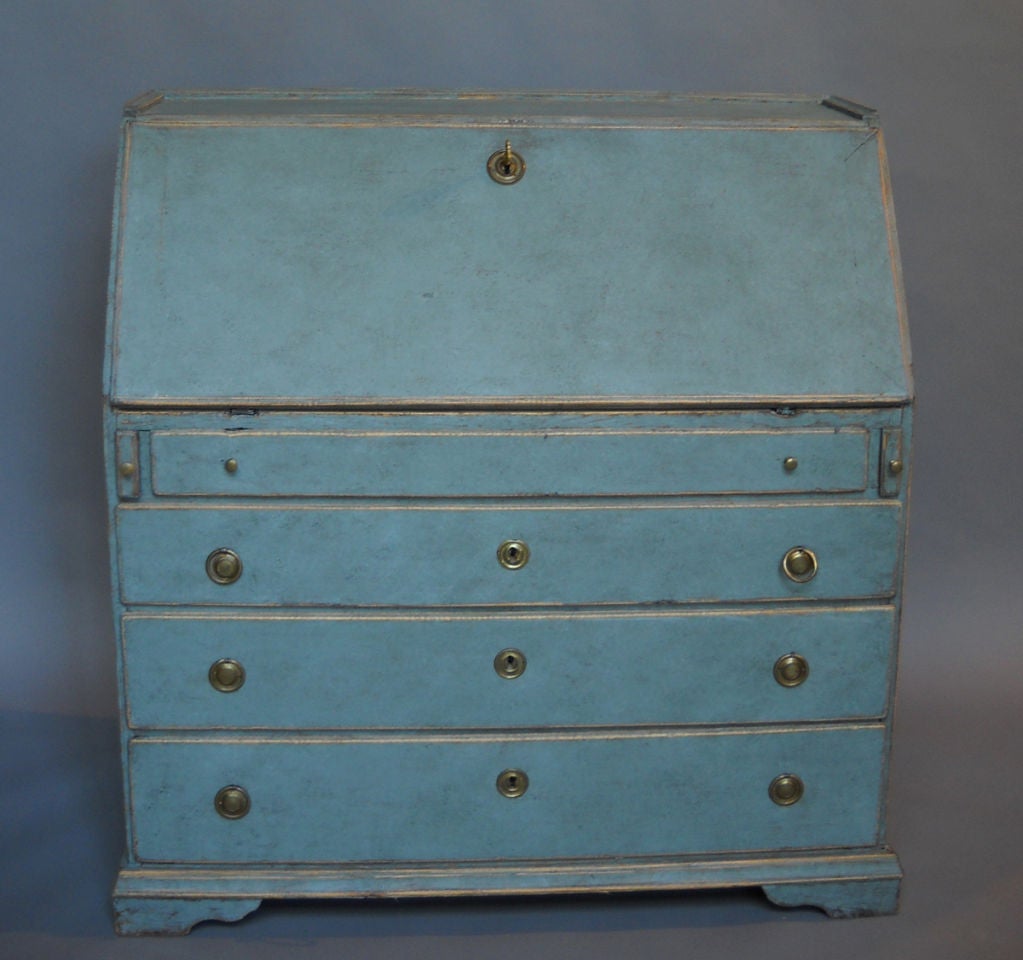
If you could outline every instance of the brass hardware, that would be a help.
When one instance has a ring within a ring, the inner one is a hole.
[[[510,798],[520,797],[528,790],[529,780],[524,771],[513,769],[506,769],[498,775],[496,783],[498,791],[504,796]]]
[[[498,559],[502,566],[510,570],[515,570],[524,567],[529,560],[530,552],[526,543],[518,540],[510,540],[502,543],[498,549],[497,554]]]
[[[793,774],[783,774],[774,778],[769,787],[768,792],[772,801],[781,806],[788,806],[797,803],[802,797],[804,793],[804,785],[800,778]]]
[[[225,471],[232,474],[237,472],[238,467],[238,463],[236,459],[230,458],[225,461],[224,465]]]
[[[238,580],[242,572],[242,563],[239,556],[233,551],[227,548],[218,548],[210,553],[206,561],[206,572],[210,579],[217,584],[226,585],[233,583]]]
[[[124,499],[137,499],[140,495],[140,472],[139,432],[135,430],[118,430],[115,435],[115,460],[117,476],[116,484],[118,497]]]
[[[783,466],[786,472],[792,472],[796,470],[798,466],[798,459],[790,456],[785,458],[783,462]]]
[[[515,679],[522,675],[526,667],[526,657],[520,650],[509,648],[498,653],[494,660],[494,668],[498,675],[505,679]]]
[[[208,675],[210,684],[217,690],[226,693],[236,692],[245,682],[245,670],[238,661],[231,659],[220,659],[211,665]]]
[[[785,574],[790,580],[799,583],[808,582],[816,576],[818,569],[818,562],[815,553],[806,546],[796,546],[787,551],[782,561],[782,567]]]
[[[521,180],[525,172],[526,164],[523,158],[511,149],[510,141],[506,139],[504,149],[497,151],[490,156],[487,163],[487,170],[491,178],[499,184],[512,184]]]
[[[890,498],[899,496],[901,485],[901,476],[904,471],[902,432],[900,427],[890,427],[882,430],[878,475],[878,485],[879,495],[884,498]]]
[[[248,794],[242,787],[235,785],[230,785],[224,787],[217,792],[214,801],[215,810],[223,817],[227,819],[242,819],[250,810],[250,800]]]
[[[809,668],[807,660],[801,655],[794,653],[789,653],[779,658],[774,665],[773,672],[775,680],[781,685],[787,687],[795,687],[801,685],[807,678],[809,674]]]

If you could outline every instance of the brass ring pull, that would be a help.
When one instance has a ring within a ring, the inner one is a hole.
[[[785,687],[795,687],[801,685],[809,675],[809,666],[807,660],[801,655],[794,653],[789,653],[779,658],[774,665],[773,674],[776,682]]]
[[[245,671],[243,667],[238,661],[226,658],[218,660],[211,665],[208,675],[210,684],[217,690],[224,693],[232,693],[241,688],[245,681]]]
[[[516,183],[524,176],[526,165],[522,157],[511,149],[510,141],[506,140],[504,149],[495,152],[488,158],[487,165],[488,174],[497,183],[506,185]]]
[[[228,785],[218,791],[214,800],[214,805],[218,814],[226,819],[241,819],[249,812],[250,806],[249,796],[243,787],[235,785]]]
[[[804,785],[801,779],[793,774],[783,774],[774,778],[769,787],[768,792],[772,801],[781,806],[789,806],[798,802],[804,794]]]
[[[815,577],[818,571],[818,561],[816,555],[810,548],[803,546],[796,546],[787,551],[782,560],[782,569],[786,576],[794,582],[803,583],[810,581]]]
[[[502,566],[510,570],[516,570],[525,566],[530,556],[529,548],[525,542],[518,540],[508,540],[501,544],[497,552],[497,557]]]
[[[496,783],[498,791],[506,798],[519,798],[528,790],[529,780],[524,771],[515,769],[508,769],[501,772],[498,776]]]
[[[242,572],[242,564],[240,558],[233,550],[226,548],[218,548],[210,553],[206,561],[206,573],[213,582],[222,585],[232,584],[238,580]]]

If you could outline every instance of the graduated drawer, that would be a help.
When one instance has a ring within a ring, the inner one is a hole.
[[[117,509],[121,594],[126,604],[157,603],[288,605],[449,605],[613,603],[818,598],[889,597],[895,592],[901,509],[897,502],[852,501],[836,504],[781,503],[733,505],[685,502],[660,505],[526,507],[410,506],[231,506],[206,507],[123,505]],[[812,548],[819,560],[819,572],[809,583],[795,583],[782,572],[782,556],[798,544]],[[243,565],[239,580],[226,585],[213,582],[205,571],[208,556],[224,547],[237,553]],[[531,553],[527,565],[505,570],[496,557],[501,543],[513,540],[526,542]]]
[[[404,497],[646,495],[701,493],[741,493],[852,492],[866,489],[867,433],[863,428],[747,431],[663,430],[589,430],[418,432],[262,432],[258,431],[156,432],[152,435],[152,470],[154,494],[181,496],[343,496]]]
[[[310,618],[246,615],[242,618],[128,615],[123,621],[128,723],[132,728],[476,728],[697,723],[732,723],[881,718],[886,712],[894,612],[889,606],[843,610],[803,608],[773,612],[705,612],[619,616]],[[803,658],[810,672],[796,684],[774,671],[779,659],[793,653]],[[233,660],[224,676],[242,683],[225,685],[213,665]]]
[[[134,739],[130,745],[131,812],[136,856],[142,861],[249,863],[448,860],[648,855],[876,845],[885,736],[882,725],[763,732],[717,732],[529,738],[417,737],[382,739]],[[242,787],[250,800],[247,816],[229,821],[217,813],[214,797],[226,786]],[[768,795],[773,779],[786,774],[797,776],[805,786],[802,799],[786,807]],[[528,776],[527,792],[514,798],[499,793],[496,779],[508,769]]]

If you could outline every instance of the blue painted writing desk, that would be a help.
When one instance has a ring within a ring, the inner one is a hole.
[[[111,542],[120,681],[128,850],[114,893],[120,933],[184,933],[201,919],[239,919],[267,898],[450,895],[761,886],[777,904],[813,904],[836,916],[893,912],[902,874],[885,841],[885,808],[906,518],[912,391],[904,302],[883,141],[875,112],[839,98],[432,92],[150,93],[126,107],[116,203],[105,382]]]

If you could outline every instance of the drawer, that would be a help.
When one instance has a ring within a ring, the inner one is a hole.
[[[377,618],[126,616],[123,627],[128,720],[132,728],[460,728],[703,723],[736,723],[881,718],[886,711],[895,610],[887,607],[607,616],[381,617]],[[775,676],[775,663],[794,652],[804,659],[809,672],[797,685],[783,685]],[[223,678],[211,670],[220,660],[233,660]]]
[[[157,495],[192,496],[316,496],[403,497],[647,495],[701,493],[741,493],[856,492],[866,488],[868,431],[853,428],[838,430],[709,431],[705,430],[577,430],[461,432],[155,432],[152,437],[152,487]],[[798,463],[794,469],[783,464],[791,457]]]
[[[872,725],[765,732],[718,732],[600,737],[323,739],[136,739],[130,743],[131,810],[136,853],[140,861],[253,863],[561,858],[869,846],[877,843],[884,728]],[[249,811],[240,819],[224,819],[215,809],[214,799],[224,786],[240,786],[248,795]],[[768,792],[773,779],[787,773],[803,781],[803,798],[786,807],[773,802]],[[529,786],[521,796],[507,797],[497,791],[498,776],[507,769],[525,773]]]
[[[901,511],[899,502],[851,501],[837,504],[777,503],[735,506],[692,502],[663,505],[486,508],[462,506],[353,507],[333,506],[241,506],[203,507],[122,505],[117,512],[122,597],[127,604],[154,603],[375,606],[620,603],[825,598],[889,597],[895,590]],[[795,546],[810,547],[818,557],[818,572],[810,582],[795,583],[782,572],[782,558]],[[212,582],[205,569],[209,556],[226,547],[241,559],[241,577],[227,585]],[[518,569],[505,569],[497,559],[500,546],[516,540],[528,545],[529,561]]]

